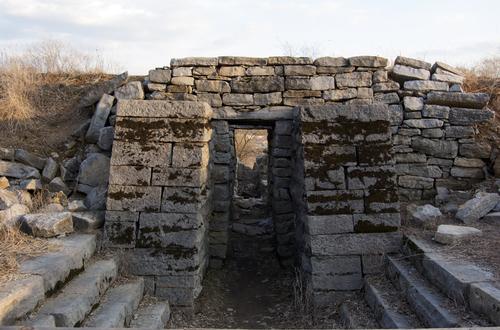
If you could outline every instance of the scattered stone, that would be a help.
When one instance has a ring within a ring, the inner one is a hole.
[[[9,180],[5,177],[0,177],[0,189],[6,189],[10,187],[10,185]]]
[[[110,158],[102,154],[98,153],[92,153],[81,163],[78,178],[78,182],[87,185],[94,187],[108,183],[109,175]]]
[[[114,127],[110,126],[109,127],[105,127],[100,129],[99,138],[97,144],[101,149],[107,151],[111,150],[113,142],[114,136]]]
[[[22,149],[16,149],[15,152],[15,160],[27,165],[37,168],[38,170],[42,170],[44,167],[46,162],[46,158],[43,158],[26,151]]]
[[[115,90],[114,94],[115,98],[119,100],[126,99],[136,99],[140,100],[144,99],[144,92],[142,84],[140,81],[132,81],[121,87]]]
[[[51,157],[50,156],[47,160],[42,172],[42,178],[45,182],[49,182],[56,177],[59,167],[57,162]]]
[[[129,73],[125,72],[121,74],[116,76],[112,79],[103,83],[98,85],[90,91],[89,90],[88,94],[81,98],[79,104],[79,108],[82,108],[92,106],[101,99],[103,95],[112,93],[115,90],[126,82],[128,78],[128,74]]]
[[[434,240],[442,244],[456,244],[461,242],[466,239],[468,239],[472,237],[479,236],[482,234],[481,230],[472,227],[449,225],[439,225],[434,238]]]
[[[19,227],[19,221],[20,217],[28,213],[29,213],[29,209],[26,205],[17,203],[12,205],[4,210],[0,210],[0,227],[2,224],[11,228],[15,228]]]
[[[42,189],[42,184],[41,180],[37,179],[27,179],[20,182],[20,188],[25,190],[33,192]]]
[[[87,195],[84,202],[85,206],[90,210],[102,210],[106,209],[106,205],[107,187],[105,186],[99,186],[94,188],[87,194]]]
[[[81,159],[77,156],[76,156],[62,162],[61,167],[60,165],[61,178],[65,181],[75,181],[78,175],[81,162]]]
[[[12,149],[11,149],[0,147],[0,160],[3,160],[14,161],[15,151]]]
[[[436,220],[438,220],[442,215],[441,211],[437,208],[432,205],[428,204],[419,206],[413,204],[408,206],[408,210],[411,217],[411,220],[420,226],[423,226],[431,224],[435,224]]]
[[[6,209],[15,204],[19,203],[19,201],[16,193],[5,189],[0,189],[0,210],[2,210]]]
[[[41,208],[38,213],[55,213],[62,212],[64,211],[64,207],[61,204],[57,203],[50,203]]]
[[[458,210],[456,214],[456,218],[460,220],[466,224],[470,224],[477,221],[483,217],[491,211],[500,201],[500,195],[495,193],[490,193],[478,192],[474,198],[461,205]]]
[[[26,232],[36,237],[43,237],[48,238],[57,236],[63,234],[67,234],[73,232],[73,225],[71,213],[67,212],[62,212],[58,213],[41,213],[24,215],[21,219],[21,229]]]
[[[488,214],[481,220],[487,223],[500,225],[500,212],[493,212]]]
[[[65,194],[69,194],[71,190],[69,188],[61,178],[62,177],[56,177],[50,182],[48,186],[48,190],[51,192],[57,192],[61,191],[65,193]]]
[[[115,99],[112,95],[104,94],[97,105],[88,130],[85,138],[87,142],[95,143],[98,141],[101,128],[105,127],[106,122],[110,113],[111,108]]]

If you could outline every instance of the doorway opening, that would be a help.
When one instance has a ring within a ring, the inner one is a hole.
[[[229,228],[230,234],[228,257],[260,259],[267,254],[274,254],[276,250],[269,187],[269,129],[253,129],[235,128],[234,133],[235,157],[235,182],[233,191],[231,219]]]

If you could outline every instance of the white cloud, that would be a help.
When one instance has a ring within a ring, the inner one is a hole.
[[[170,57],[196,56],[235,55],[263,56],[283,54],[286,43],[297,51],[322,55],[351,56],[361,54],[383,55],[392,58],[400,54],[423,57],[430,61],[438,59],[454,63],[470,62],[499,50],[500,33],[496,18],[500,5],[497,0],[477,0],[472,2],[465,0],[376,1],[368,0],[158,0],[89,0],[0,0],[0,43],[22,43],[44,38],[57,38],[71,42],[74,46],[91,51],[97,50],[119,62],[133,73],[146,73],[149,67],[168,65]]]

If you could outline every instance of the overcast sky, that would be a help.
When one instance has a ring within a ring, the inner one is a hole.
[[[0,0],[0,47],[19,45],[45,39],[56,39],[70,42],[74,47],[110,58],[123,69],[127,69],[133,74],[146,74],[149,68],[168,65],[171,57],[233,55],[259,56],[280,55],[338,56],[379,55],[392,59],[399,54],[432,61],[440,60],[456,65],[471,64],[486,56],[500,55],[500,0],[257,0],[28,0]]]

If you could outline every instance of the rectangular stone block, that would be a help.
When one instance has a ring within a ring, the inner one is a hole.
[[[151,184],[154,186],[181,187],[202,187],[206,185],[208,172],[206,168],[195,169],[179,168],[174,168],[163,167],[159,168],[154,168],[152,175],[152,180]]]
[[[356,88],[348,88],[346,89],[331,90],[325,91],[323,93],[323,98],[328,101],[339,101],[353,99],[357,97],[358,92]]]
[[[253,94],[243,94],[229,93],[225,93],[227,94],[223,94],[222,101],[224,105],[235,106],[244,106],[253,105],[254,103],[254,99]]]
[[[346,185],[345,172],[343,167],[333,168],[329,168],[328,165],[317,165],[313,166],[307,166],[305,170],[305,188],[308,190],[320,190],[345,189],[348,187]]]
[[[398,232],[391,232],[389,233],[365,233],[329,235],[322,235],[308,236],[307,239],[309,242],[312,254],[319,256],[346,255],[358,255],[380,253],[391,253],[398,252],[402,241],[402,235]]]
[[[312,256],[309,258],[302,258],[302,264],[306,272],[320,274],[318,273],[334,274],[338,274],[361,273],[361,260],[360,256]]]
[[[219,75],[222,76],[227,77],[231,77],[244,76],[245,74],[245,68],[241,66],[223,66],[219,68]]]
[[[173,147],[172,158],[172,167],[183,168],[189,168],[187,167],[196,168],[203,167],[207,166],[209,159],[209,149],[208,144],[186,143],[175,143]]]
[[[270,76],[275,75],[275,72],[274,67],[270,66],[251,66],[253,67],[248,67],[246,71],[246,75],[251,76]]]
[[[111,165],[121,165],[144,166],[149,167],[164,166],[171,163],[171,144],[167,143],[154,143],[156,144],[136,141],[115,141],[113,145],[113,150],[111,160]]]
[[[364,208],[363,191],[351,190],[340,190],[338,191],[313,191],[307,192],[306,200],[308,205],[308,214],[315,215],[349,214],[356,213],[364,213]]]
[[[266,94],[258,93],[254,94],[254,101],[255,105],[264,105],[262,106],[271,105],[278,105],[282,103],[282,93],[280,92],[276,92],[272,93],[264,93]]]
[[[331,167],[334,168],[338,166],[351,166],[357,164],[356,149],[354,146],[344,145],[333,145],[311,144],[306,143],[304,146],[304,164],[306,168],[313,167],[317,165],[326,166],[327,169]]]
[[[239,93],[261,93],[280,92],[284,90],[284,78],[277,76],[253,76],[249,77],[240,77],[236,78],[231,81],[231,88],[232,92]]]
[[[218,58],[214,57],[188,57],[184,58],[175,58],[171,59],[170,64],[171,67],[188,66],[217,66],[218,62]]]
[[[104,226],[104,232],[103,245],[110,248],[134,248],[136,243],[136,222],[118,221],[113,221],[106,219]]]
[[[198,188],[182,187],[165,187],[163,193],[161,204],[161,208],[162,212],[185,213],[196,213],[200,211],[205,206],[206,202],[206,192],[202,189]]]
[[[196,91],[201,92],[222,93],[227,93],[231,92],[231,88],[229,84],[227,82],[219,80],[196,80],[195,84]]]
[[[125,257],[127,261],[129,272],[132,274],[141,276],[156,275],[195,275],[199,273],[200,267],[205,261],[207,255],[205,250],[172,248],[137,248],[126,251]]]
[[[372,72],[353,72],[351,73],[345,73],[336,75],[336,83],[337,87],[341,88],[348,87],[371,87],[372,83]]]
[[[175,119],[153,118],[138,118],[118,117],[116,122],[115,135],[116,140],[128,141],[132,140],[136,141],[158,142],[180,142],[184,141],[199,142],[206,142],[210,140],[211,136],[211,128],[209,123],[203,119]]]
[[[287,76],[311,76],[316,74],[316,67],[313,65],[285,65],[284,68],[284,75]]]
[[[306,232],[312,235],[329,234],[333,234],[354,232],[353,221],[353,216],[348,214],[341,214],[337,215],[317,216],[308,215],[306,219]]]
[[[396,187],[388,185],[385,189],[374,189],[365,191],[365,209],[366,213],[395,213],[400,211],[400,207],[399,200]]]
[[[397,231],[401,225],[401,217],[399,213],[379,213],[377,214],[357,214],[353,215],[354,231],[358,233],[371,233],[388,232]]]
[[[131,185],[146,186],[151,183],[151,168],[146,167],[142,166],[120,166],[112,165],[110,169],[110,174],[109,183],[113,185]]]
[[[313,64],[313,62],[312,58],[307,57],[303,57],[281,56],[275,56],[273,57],[269,57],[268,60],[268,65],[304,65]]]
[[[201,219],[196,219],[196,215],[175,214],[163,213],[153,214],[141,214],[138,231],[137,243],[137,247],[142,248],[161,248],[178,247],[187,249],[200,248],[205,235],[205,231]]]
[[[356,146],[356,150],[358,158],[358,165],[367,165],[369,166],[390,164],[393,163],[392,155],[391,151],[392,147],[392,143],[364,143]]]
[[[384,166],[362,167],[361,166],[351,167],[347,168],[347,175],[348,185],[349,189],[382,189],[394,186],[396,182],[395,170],[393,166]]]
[[[234,56],[220,56],[218,59],[218,64],[221,65],[234,65],[255,66],[262,66],[267,64],[267,59],[265,58],[250,57]]]
[[[115,222],[137,222],[139,218],[139,212],[121,211],[112,211],[108,210],[105,214],[105,219],[106,221]]]
[[[111,185],[108,187],[107,206],[107,210],[128,211],[159,211],[161,202],[162,187],[123,186],[119,185]]]
[[[179,102],[175,101],[149,100],[120,100],[117,105],[117,116],[120,117],[165,118],[210,118],[212,115],[212,108],[207,104],[202,102],[188,101]]]

